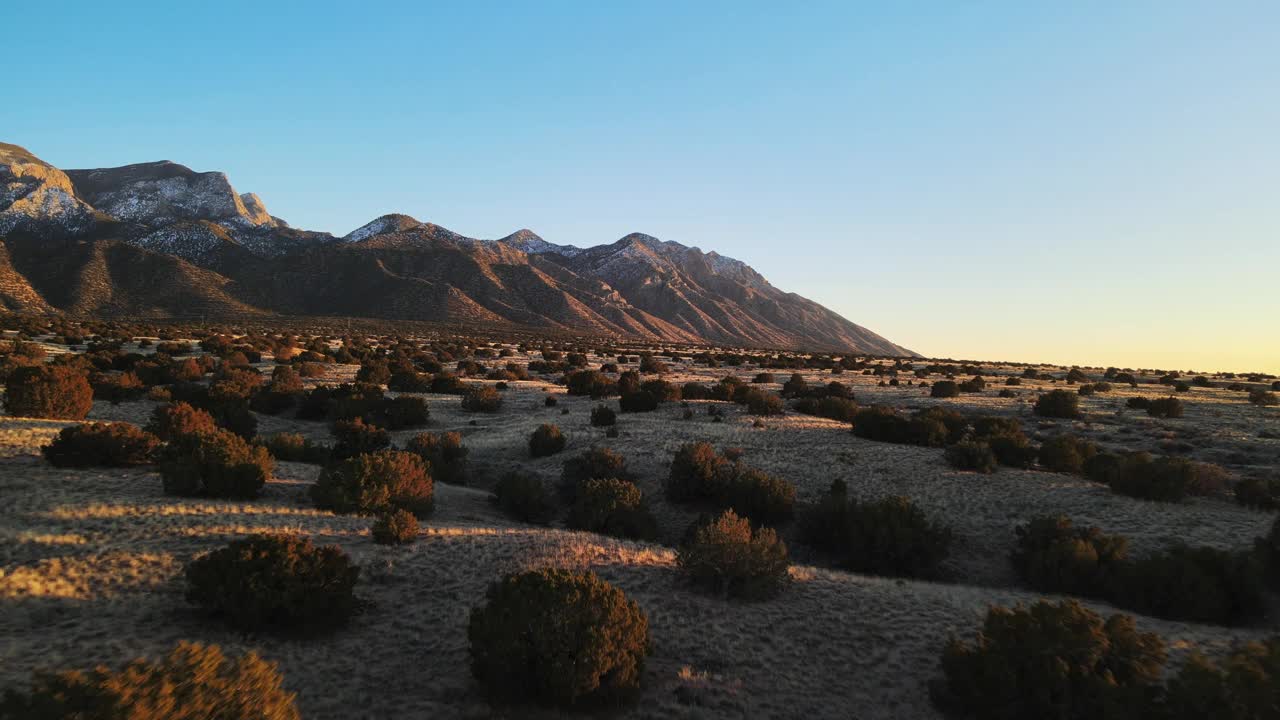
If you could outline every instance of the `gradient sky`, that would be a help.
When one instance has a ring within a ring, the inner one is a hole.
[[[227,173],[238,190],[259,193],[270,211],[297,226],[343,234],[381,214],[397,210],[475,237],[498,237],[525,226],[551,241],[592,246],[638,231],[741,258],[782,288],[816,300],[899,343],[931,356],[1145,367],[1280,371],[1280,3],[1266,2],[947,2],[855,3],[650,2],[404,3],[4,3],[0,10],[8,67],[0,84],[0,136],[63,168],[107,166],[162,159]]]

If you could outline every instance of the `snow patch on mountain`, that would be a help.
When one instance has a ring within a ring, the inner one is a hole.
[[[73,184],[65,173],[45,163],[18,146],[0,143],[0,236],[15,231],[47,231],[52,228],[62,232],[74,233],[82,231],[92,224],[94,217],[93,208],[76,197]]]

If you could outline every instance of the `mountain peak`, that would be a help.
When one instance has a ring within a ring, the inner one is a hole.
[[[343,241],[351,243],[359,242],[378,235],[397,232],[402,232],[423,227],[425,224],[409,215],[397,213],[389,213],[378,217],[343,237]]]

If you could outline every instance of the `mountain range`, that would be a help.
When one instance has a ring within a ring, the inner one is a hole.
[[[382,215],[345,236],[297,229],[269,213],[258,195],[237,193],[223,172],[197,172],[168,160],[101,169],[57,169],[18,145],[0,143],[0,307],[19,311],[162,318],[259,315],[342,316],[521,326],[535,329],[633,337],[652,341],[852,352],[905,357],[915,354],[803,297],[777,289],[749,265],[728,257],[635,232],[607,245],[584,248],[550,243],[527,229],[496,240],[477,240],[402,214]]]

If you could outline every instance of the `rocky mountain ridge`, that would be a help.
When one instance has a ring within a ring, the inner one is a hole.
[[[0,144],[0,237],[5,242],[0,263],[0,306],[19,310],[155,316],[224,313],[343,315],[453,322],[505,323],[551,330],[632,336],[659,341],[847,351],[881,355],[913,354],[799,295],[778,290],[753,268],[732,258],[635,232],[609,244],[586,248],[550,243],[526,228],[496,240],[474,239],[403,214],[386,214],[343,236],[297,229],[270,214],[257,194],[237,192],[223,172],[198,172],[168,160],[101,169],[59,170],[16,145]]]

